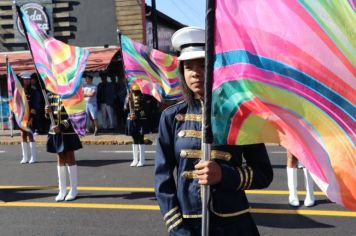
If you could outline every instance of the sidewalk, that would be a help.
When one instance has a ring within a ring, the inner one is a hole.
[[[100,133],[96,136],[92,135],[94,134],[89,134],[84,137],[80,138],[82,142],[82,144],[87,145],[121,145],[132,144],[132,140],[131,136],[127,136],[123,134],[113,133]],[[21,143],[21,136],[19,130],[14,130],[12,138],[9,130],[3,130],[5,131],[0,130],[0,145],[13,145]],[[156,138],[157,134],[151,133],[145,135],[145,143],[150,144],[155,143]],[[47,140],[47,134],[43,135],[36,135],[35,137],[36,143],[41,144],[46,144]]]

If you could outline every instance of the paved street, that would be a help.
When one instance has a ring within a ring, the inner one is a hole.
[[[151,236],[166,235],[166,229],[157,205],[153,191],[154,144],[146,147],[147,165],[141,168],[130,168],[131,146],[127,145],[87,145],[81,150],[76,153],[78,163],[79,185],[79,196],[76,201],[59,203],[54,202],[57,191],[56,159],[54,155],[46,153],[44,144],[39,146],[38,163],[23,165],[19,164],[21,151],[20,145],[0,145],[0,235],[122,235],[142,235]],[[277,146],[268,146],[274,170],[274,180],[270,187],[263,191],[250,191],[248,195],[252,208],[253,215],[262,235],[354,235],[356,231],[355,217],[356,213],[348,210],[329,202],[323,194],[316,188],[317,206],[310,208],[303,207],[297,208],[289,207],[287,203],[288,197],[285,165],[286,161],[284,150]],[[304,190],[301,169],[298,173],[300,190]],[[305,197],[300,193],[301,200]]]

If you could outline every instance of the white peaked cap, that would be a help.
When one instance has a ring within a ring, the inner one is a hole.
[[[31,77],[31,73],[28,71],[24,71],[19,74],[21,78],[26,79],[30,79]]]
[[[196,59],[205,57],[205,31],[203,28],[195,27],[185,27],[181,29],[180,29],[174,33],[171,40],[172,40],[172,44],[175,50],[182,52],[178,58],[180,61]]]

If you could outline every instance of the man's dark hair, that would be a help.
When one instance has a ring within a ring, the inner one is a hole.
[[[106,71],[100,71],[99,74],[100,77],[107,77],[108,75]]]

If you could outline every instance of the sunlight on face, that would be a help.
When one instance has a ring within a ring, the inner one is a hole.
[[[183,62],[184,68],[184,76],[186,83],[189,88],[194,94],[198,94],[202,98],[204,94],[204,65],[205,59],[203,58],[199,58],[201,59],[188,60]]]

